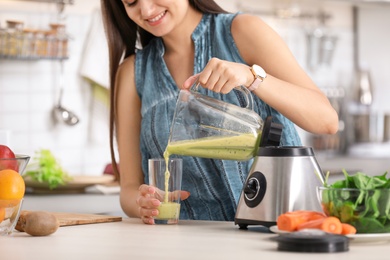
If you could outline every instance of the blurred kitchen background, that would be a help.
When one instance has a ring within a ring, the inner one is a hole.
[[[17,153],[32,155],[39,149],[50,149],[69,173],[75,175],[100,175],[110,160],[108,137],[108,78],[106,46],[99,10],[100,0],[15,0],[0,0],[0,143],[6,143]],[[314,147],[319,162],[323,170],[337,174],[343,169],[353,172],[359,170],[371,174],[381,174],[390,169],[390,73],[390,37],[388,33],[390,26],[390,1],[328,0],[217,0],[222,7],[232,12],[241,11],[255,14],[261,17],[273,27],[287,43],[300,64],[327,95],[340,116],[340,131],[334,136],[311,135],[299,129],[304,144]],[[57,108],[59,101],[64,108],[74,113],[77,118],[67,123],[58,118]],[[9,48],[9,39],[16,48]],[[30,48],[33,41],[39,48]]]

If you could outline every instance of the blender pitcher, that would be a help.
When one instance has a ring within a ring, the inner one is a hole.
[[[169,154],[183,155],[207,158],[231,160],[248,160],[255,157],[260,142],[263,125],[263,121],[259,115],[253,111],[253,99],[248,89],[243,86],[236,88],[243,93],[247,101],[247,107],[243,108],[196,92],[199,83],[190,90],[181,90],[179,94],[171,127],[170,137],[166,151]]]

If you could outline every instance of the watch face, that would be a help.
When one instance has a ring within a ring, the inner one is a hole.
[[[266,73],[265,73],[264,69],[259,66],[255,64],[255,65],[252,66],[253,69],[256,74],[263,79],[266,77]]]

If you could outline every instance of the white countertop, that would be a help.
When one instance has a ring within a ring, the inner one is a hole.
[[[119,194],[103,194],[83,193],[78,194],[25,194],[22,209],[25,210],[39,210],[43,211],[60,212],[82,213],[95,214],[100,214],[121,216],[125,216],[120,206],[119,198]]]
[[[346,260],[371,259],[380,260],[389,259],[388,253],[390,246],[390,242],[365,244],[361,243],[350,243],[350,251],[341,253],[294,253],[277,251],[277,243],[269,240],[274,234],[261,232],[260,229],[241,230],[231,222],[191,221],[180,221],[178,225],[145,225],[138,219],[124,218],[122,222],[106,223],[60,227],[53,235],[42,237],[32,237],[25,233],[16,231],[11,237],[0,237],[0,245],[1,259],[39,259],[43,260],[48,259],[65,260],[74,259],[168,259],[172,260],[211,259],[281,259],[286,260],[303,259],[341,259]]]
[[[191,221],[185,221],[181,220],[179,224],[167,226],[162,225],[145,225],[138,219],[130,219],[125,216],[120,207],[118,194],[86,194],[68,194],[40,195],[26,194],[22,208],[24,210],[40,210],[62,212],[100,214],[119,216],[124,217],[122,222],[61,227],[57,232],[50,236],[44,237],[32,237],[24,233],[16,232],[10,237],[0,237],[0,259],[38,259],[42,260],[49,259],[95,259],[168,259],[172,260],[179,259],[189,260],[194,259],[250,259],[255,258],[266,259],[308,259],[319,258],[315,260],[328,259],[372,259],[378,260],[389,259],[387,253],[390,247],[390,242],[368,243],[362,243],[350,242],[350,252],[338,253],[290,253],[277,251],[277,243],[268,239],[276,234],[264,233],[264,228],[258,227],[252,227],[248,230],[241,230],[231,222]]]

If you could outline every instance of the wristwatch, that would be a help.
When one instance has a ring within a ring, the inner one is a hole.
[[[253,82],[248,88],[250,91],[254,91],[267,76],[267,75],[263,68],[258,65],[255,64],[251,66],[250,69],[254,77],[254,81]]]

